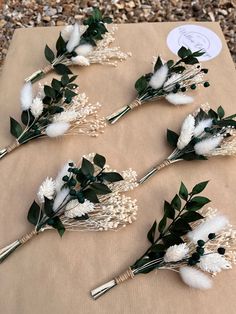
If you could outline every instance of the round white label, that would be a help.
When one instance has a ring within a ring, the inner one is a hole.
[[[198,57],[199,61],[207,61],[212,59],[216,57],[220,52],[222,48],[222,43],[219,37],[213,31],[208,28],[202,26],[190,24],[186,24],[175,28],[168,34],[167,40],[167,44],[169,48],[173,53],[177,54],[177,52],[181,46],[184,46],[194,52],[194,51],[201,50],[205,51],[205,55]]]

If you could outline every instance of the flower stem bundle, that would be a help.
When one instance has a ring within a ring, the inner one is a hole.
[[[107,121],[112,124],[118,121],[123,116],[133,109],[141,105],[151,101],[155,101],[161,98],[165,98],[170,103],[174,105],[183,105],[193,102],[193,98],[183,93],[189,89],[195,90],[198,85],[202,85],[207,88],[210,84],[204,80],[204,76],[209,70],[202,68],[197,58],[205,53],[201,51],[197,51],[193,52],[185,47],[181,47],[178,52],[179,60],[175,62],[171,60],[164,62],[159,56],[154,66],[153,72],[143,75],[136,81],[135,86],[137,93],[136,99],[130,104],[118,110],[118,111],[107,117]]]
[[[115,27],[109,32],[106,27],[106,24],[112,23],[112,19],[108,17],[103,17],[100,11],[96,8],[94,8],[91,14],[87,19],[83,21],[84,26],[80,26],[79,24],[69,25],[62,30],[56,42],[56,54],[46,45],[44,53],[46,58],[49,63],[46,67],[35,72],[24,80],[32,83],[40,79],[53,69],[60,75],[67,74],[72,74],[72,73],[68,66],[73,65],[88,66],[93,63],[117,65],[117,61],[112,60],[119,60],[121,61],[127,59],[128,54],[121,52],[119,47],[109,47],[114,40],[114,35]]]
[[[162,162],[153,168],[139,180],[139,184],[143,183],[154,174],[160,170],[176,162],[186,160],[186,161],[195,160],[206,160],[210,157],[217,156],[228,156],[236,154],[236,133],[235,126],[236,128],[235,114],[227,117],[225,117],[225,111],[221,106],[215,111],[207,105],[203,105],[195,112],[187,116],[182,125],[180,135],[168,129],[167,132],[167,141],[175,150]]]
[[[97,299],[112,288],[126,281],[135,277],[139,274],[146,274],[156,269],[165,269],[178,272],[184,283],[193,288],[204,289],[209,289],[212,285],[212,280],[208,274],[215,275],[221,271],[232,267],[236,262],[236,231],[230,226],[227,218],[216,210],[211,208],[203,209],[203,206],[210,202],[208,198],[197,195],[204,190],[208,182],[201,182],[194,186],[190,193],[182,182],[179,191],[170,202],[165,201],[164,206],[164,214],[158,225],[156,221],[153,224],[147,235],[147,239],[151,244],[141,257],[123,273],[99,287],[91,291],[92,298]]]
[[[97,112],[101,105],[97,103],[93,105],[88,103],[88,100],[85,94],[78,94],[78,85],[73,82],[77,77],[64,74],[60,80],[53,79],[50,85],[45,85],[41,87],[35,98],[33,96],[31,83],[25,83],[21,91],[21,107],[22,111],[21,118],[22,125],[11,117],[10,120],[10,129],[11,133],[15,138],[15,142],[0,150],[0,159],[18,147],[31,141],[40,138],[61,136],[67,134],[85,134],[91,136],[98,136],[106,125],[104,120],[98,117]]]
[[[84,157],[77,166],[73,161],[68,161],[63,167],[55,179],[47,177],[40,187],[37,194],[39,200],[33,202],[28,212],[28,221],[35,226],[32,231],[0,250],[0,263],[4,261],[15,249],[23,245],[35,236],[47,230],[56,229],[61,237],[67,229],[67,231],[80,231],[84,230],[91,231],[99,231],[116,230],[130,224],[136,219],[137,209],[136,200],[124,195],[122,193],[131,190],[137,185],[136,180],[136,173],[130,169],[122,172],[121,174],[111,169],[106,163],[105,157],[98,154],[92,153]]]

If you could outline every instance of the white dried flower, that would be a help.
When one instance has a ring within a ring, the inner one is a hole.
[[[40,186],[37,195],[40,203],[44,203],[44,197],[45,197],[51,200],[53,198],[55,191],[55,181],[51,178],[47,177]]]
[[[164,84],[164,90],[168,90],[169,92],[169,88],[167,88],[171,86],[169,85],[173,85],[172,89],[173,89],[175,84],[179,81],[182,76],[182,75],[178,73],[175,73],[173,74],[168,78]]]
[[[66,122],[54,122],[51,124],[49,124],[45,131],[47,135],[47,136],[51,137],[55,137],[63,135],[67,132],[70,127],[70,124]]]
[[[201,141],[196,144],[195,143],[194,149],[197,155],[205,155],[205,156],[213,151],[219,146],[223,139],[223,137],[222,136],[219,136],[215,137],[210,137]]]
[[[33,98],[32,89],[32,84],[29,82],[28,82],[24,84],[21,90],[20,98],[21,106],[22,110],[24,111],[29,109],[32,103]]]
[[[62,179],[64,176],[69,175],[68,168],[70,167],[69,164],[69,163],[73,163],[73,161],[72,160],[68,160],[68,162],[64,164],[60,171],[59,172],[56,178],[55,179],[55,186],[56,192],[59,192],[64,184],[65,183]]]
[[[75,52],[78,54],[76,55],[82,56],[86,56],[92,52],[93,48],[93,46],[89,44],[81,44],[83,45],[79,45],[75,50]]]
[[[35,97],[30,108],[32,115],[36,118],[37,118],[42,114],[43,110],[43,104],[42,99],[38,98],[40,97]]]
[[[74,110],[66,110],[62,112],[54,115],[53,118],[53,122],[71,122],[76,120],[78,115],[78,113]]]
[[[177,144],[177,148],[181,150],[188,145],[191,140],[195,126],[195,119],[190,113],[185,119],[182,125],[181,130],[180,136],[179,136]]]
[[[94,204],[88,200],[85,200],[84,203],[79,203],[78,200],[71,200],[66,206],[65,215],[66,217],[71,218],[80,217],[94,210]]]
[[[61,35],[65,42],[67,42],[69,39],[73,30],[73,25],[68,25],[64,27],[61,32]]]
[[[78,47],[78,45],[80,41],[80,32],[79,25],[76,23],[75,23],[68,42],[66,46],[66,48],[68,52],[72,52],[77,45]]]
[[[157,89],[163,86],[163,85],[167,78],[168,72],[168,67],[165,63],[165,65],[161,66],[152,76],[149,82],[149,84],[153,89]]]
[[[82,66],[89,66],[90,64],[89,60],[85,57],[83,56],[77,55],[79,56],[73,57],[72,56],[71,61],[75,64]]]
[[[204,132],[205,128],[213,126],[212,125],[212,119],[203,119],[205,120],[201,120],[196,126],[193,133],[194,136],[197,137],[199,136]]]
[[[57,211],[66,200],[69,195],[69,188],[64,188],[62,189],[58,192],[57,193],[55,199],[54,198],[53,209],[55,211]]]
[[[169,93],[165,98],[166,100],[172,104],[177,105],[183,105],[188,104],[193,102],[193,98],[182,93]]]
[[[207,272],[214,273],[221,272],[221,270],[229,269],[232,267],[230,262],[225,259],[225,257],[217,253],[210,253],[212,254],[207,254],[201,257],[200,262],[199,264],[198,262],[198,267],[200,267],[200,269]]]
[[[193,288],[201,289],[203,290],[210,289],[212,286],[212,282],[210,278],[202,272],[192,267],[186,266],[185,267],[181,267],[179,271],[180,273],[181,279],[182,279],[184,283]]]
[[[174,245],[168,248],[164,256],[164,260],[166,263],[171,262],[176,262],[181,260],[185,258],[187,255],[189,251],[189,249],[185,242],[181,244],[177,245]]]
[[[224,229],[229,223],[228,219],[223,215],[218,214],[218,215],[211,217],[210,217],[205,221],[203,222],[194,229],[187,234],[187,236],[192,242],[197,243],[197,241],[201,239],[202,240],[206,241],[208,239],[208,235],[211,233],[217,233]]]

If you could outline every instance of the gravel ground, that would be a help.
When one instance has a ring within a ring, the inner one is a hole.
[[[140,0],[129,0],[125,1],[113,0],[108,1],[104,0],[97,1],[89,0],[76,1],[72,0],[54,0],[50,1],[40,0],[19,0],[0,1],[0,65],[4,61],[14,29],[22,27],[52,26],[57,25],[65,25],[85,17],[91,11],[91,7],[98,7],[113,19],[115,23],[132,23],[148,21],[149,22],[176,21],[219,21],[235,63],[236,61],[236,27],[235,23],[236,19],[236,0],[202,0],[196,1],[182,0],[152,0],[148,1]]]

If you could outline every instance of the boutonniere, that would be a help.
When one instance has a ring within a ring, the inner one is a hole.
[[[228,156],[236,154],[236,133],[235,126],[236,128],[235,114],[230,116],[225,117],[225,111],[221,106],[215,111],[207,104],[204,105],[192,114],[188,115],[183,122],[180,133],[180,135],[168,129],[167,132],[167,141],[175,150],[162,162],[149,171],[144,177],[139,180],[140,184],[144,182],[155,173],[164,168],[176,162],[186,160],[188,161],[193,160],[206,160],[211,157],[216,156]]]
[[[165,98],[170,103],[174,105],[184,105],[193,102],[193,98],[184,94],[188,89],[195,90],[200,84],[207,88],[209,84],[204,77],[208,71],[206,68],[202,68],[197,58],[205,53],[201,51],[197,51],[193,52],[185,47],[181,47],[178,52],[179,59],[175,62],[173,60],[163,61],[159,56],[156,61],[154,67],[153,72],[143,75],[135,82],[135,88],[137,92],[137,96],[132,103],[118,110],[118,111],[107,117],[108,122],[113,124],[119,120],[123,116],[133,109],[151,101],[156,101],[161,98]]]
[[[78,85],[74,83],[76,76],[71,76],[64,74],[60,80],[53,79],[50,85],[45,85],[40,87],[37,95],[33,98],[32,85],[29,81],[22,87],[20,100],[22,112],[21,117],[21,123],[10,117],[10,132],[15,137],[15,141],[5,148],[0,150],[0,159],[4,156],[20,146],[38,138],[42,138],[49,137],[53,138],[67,134],[85,134],[91,136],[96,136],[102,132],[106,124],[104,120],[98,117],[97,112],[101,105],[98,103],[94,104],[90,104],[85,94],[78,94]]]
[[[105,157],[98,154],[91,153],[87,156],[83,157],[81,161],[77,164],[72,161],[68,161],[62,168],[55,179],[48,177],[45,180],[39,187],[37,195],[38,200],[33,202],[28,212],[28,221],[35,226],[32,231],[0,250],[0,263],[4,261],[16,248],[20,247],[35,236],[47,230],[56,229],[61,236],[67,231],[79,231],[83,230],[92,231],[99,231],[116,230],[130,224],[136,219],[137,209],[136,200],[124,195],[123,192],[131,190],[137,185],[136,180],[136,173],[131,169],[122,172],[121,174],[111,169],[106,163]]]
[[[119,47],[110,47],[110,45],[114,40],[114,34],[116,27],[113,27],[109,32],[105,25],[112,23],[112,18],[102,16],[100,9],[94,8],[91,14],[87,19],[83,21],[83,25],[81,26],[77,23],[67,26],[61,31],[56,43],[56,54],[46,45],[44,50],[45,57],[49,63],[46,67],[35,72],[24,81],[29,82],[34,82],[43,77],[50,71],[55,70],[59,75],[68,74],[72,74],[72,73],[68,66],[73,65],[88,66],[94,63],[117,65],[117,60],[126,60],[130,53],[121,52]]]
[[[193,288],[201,289],[205,290],[211,288],[212,282],[210,275],[214,276],[223,270],[230,269],[235,262],[236,250],[236,232],[229,223],[227,218],[216,210],[211,208],[203,209],[204,205],[210,202],[208,198],[197,195],[203,191],[208,182],[201,182],[194,187],[190,193],[182,182],[179,191],[170,202],[165,201],[164,206],[164,214],[159,223],[155,221],[147,234],[147,238],[151,244],[140,258],[123,273],[116,277],[112,280],[91,291],[92,296],[95,300],[114,287],[141,274],[146,274],[154,270],[163,269],[171,270],[177,272],[180,276],[184,283]]]

